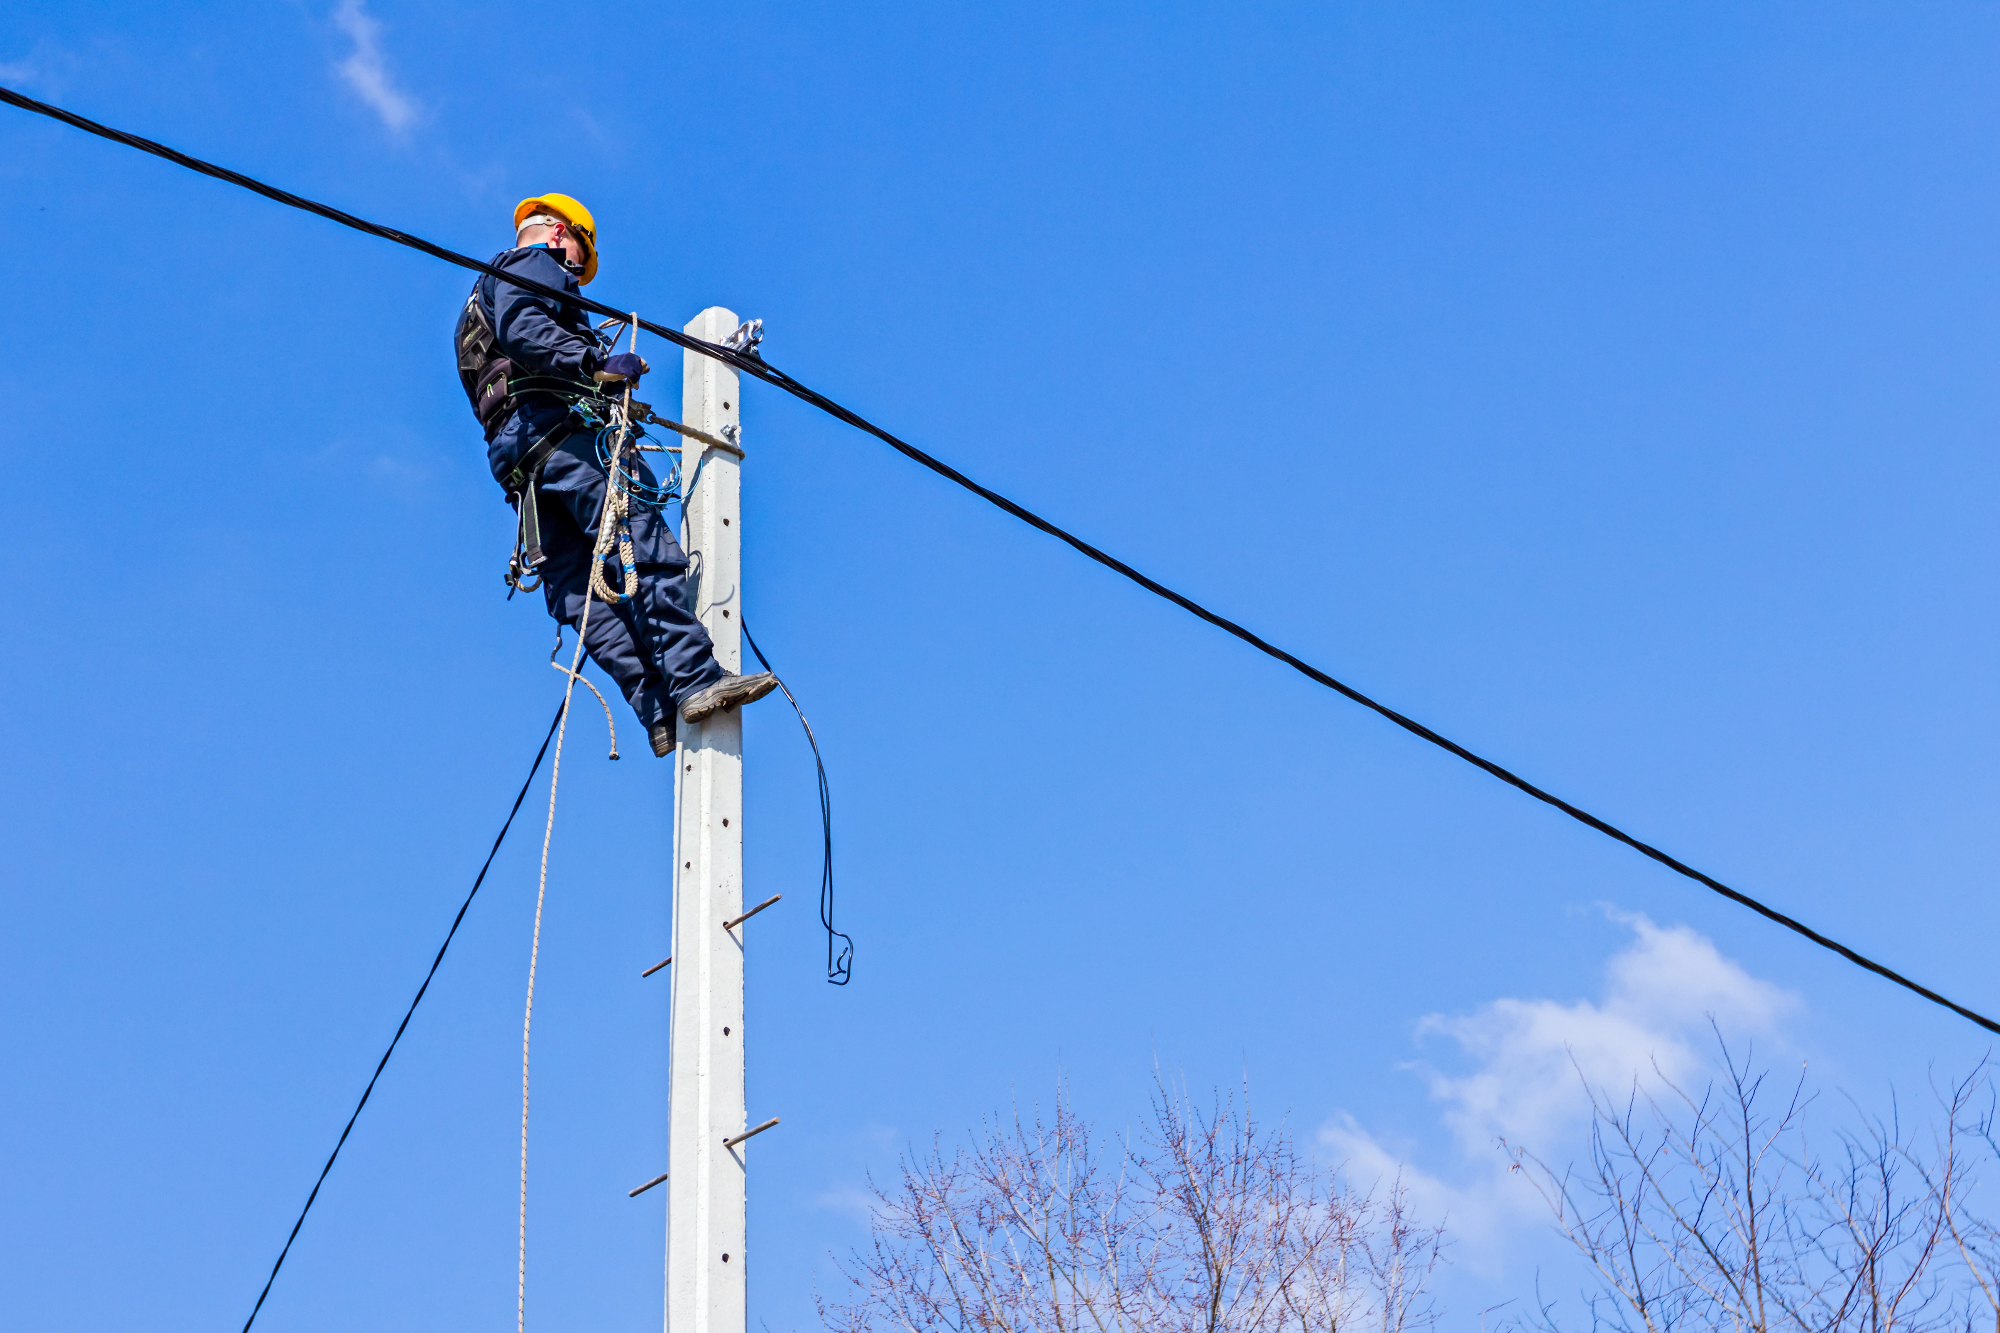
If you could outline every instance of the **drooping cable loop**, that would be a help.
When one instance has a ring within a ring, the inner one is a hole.
[[[820,918],[827,935],[827,979],[830,984],[845,985],[851,978],[853,942],[850,936],[835,929],[833,922],[834,870],[829,781],[814,732],[794,694],[781,676],[776,673],[752,636],[746,618],[740,623],[743,637],[762,667],[772,674],[797,715],[814,756],[823,829],[823,863],[820,890]],[[835,939],[843,942],[836,953]]]
[[[654,438],[642,427],[632,429],[627,438],[627,449],[632,451],[614,465],[612,446],[617,437],[617,428],[606,424],[594,432],[594,445],[598,462],[628,497],[628,501],[656,511],[681,498],[680,471],[678,462],[672,462],[664,469],[665,480],[656,480],[641,467],[636,454],[644,452],[677,453],[677,448],[646,442]]]

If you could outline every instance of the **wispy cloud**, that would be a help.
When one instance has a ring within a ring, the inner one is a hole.
[[[1450,1217],[1454,1233],[1476,1251],[1495,1244],[1533,1201],[1512,1182],[1496,1146],[1501,1140],[1558,1158],[1590,1115],[1584,1082],[1617,1092],[1664,1077],[1678,1082],[1698,1077],[1711,1057],[1711,1019],[1730,1040],[1773,1036],[1800,1005],[1794,995],[1750,974],[1686,926],[1661,927],[1642,915],[1610,913],[1633,933],[1630,943],[1610,959],[1599,1000],[1497,999],[1465,1015],[1431,1015],[1419,1025],[1420,1036],[1447,1038],[1456,1048],[1457,1072],[1417,1064],[1463,1157],[1455,1171],[1428,1174],[1347,1115],[1336,1116],[1319,1131],[1321,1145],[1345,1159],[1357,1185],[1401,1174],[1416,1203]]]
[[[1721,955],[1712,942],[1685,926],[1664,928],[1637,914],[1614,917],[1633,931],[1635,939],[1609,961],[1602,1002],[1507,998],[1494,1001],[1469,1015],[1426,1017],[1418,1032],[1449,1038],[1473,1067],[1459,1076],[1424,1068],[1433,1095],[1446,1106],[1444,1118],[1465,1149],[1479,1152],[1502,1138],[1518,1143],[1549,1139],[1587,1114],[1581,1080],[1616,1091],[1659,1074],[1677,1081],[1692,1075],[1706,1058],[1702,1050],[1710,1016],[1735,1036],[1765,1036],[1797,1005],[1793,997]]]
[[[415,120],[418,108],[414,100],[398,87],[390,73],[380,44],[381,23],[366,11],[364,0],[343,0],[333,14],[333,23],[353,44],[351,52],[334,66],[336,71],[393,132],[402,132]]]
[[[0,83],[17,88],[33,88],[45,95],[58,95],[65,76],[74,72],[81,63],[74,53],[60,44],[44,39],[36,41],[27,52],[15,52],[13,58],[0,60]]]

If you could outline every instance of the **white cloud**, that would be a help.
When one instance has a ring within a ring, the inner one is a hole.
[[[850,1221],[868,1225],[879,1202],[871,1192],[851,1185],[843,1185],[824,1191],[813,1196],[812,1202],[815,1206],[833,1211],[846,1216]]]
[[[333,14],[334,25],[354,43],[351,53],[335,65],[336,71],[378,115],[390,130],[400,132],[415,120],[417,104],[395,84],[380,45],[381,24],[366,11],[364,0],[343,0]]]
[[[1347,1160],[1349,1175],[1360,1185],[1401,1174],[1416,1203],[1449,1218],[1455,1236],[1476,1252],[1494,1245],[1538,1201],[1510,1180],[1505,1159],[1496,1149],[1501,1140],[1549,1159],[1561,1159],[1590,1114],[1584,1082],[1615,1093],[1665,1077],[1678,1082],[1699,1078],[1714,1053],[1711,1019],[1730,1040],[1771,1037],[1798,1007],[1797,997],[1744,971],[1704,937],[1684,926],[1660,927],[1642,915],[1611,913],[1635,938],[1609,961],[1601,1000],[1497,999],[1466,1015],[1431,1015],[1419,1024],[1419,1035],[1447,1037],[1465,1062],[1460,1073],[1416,1064],[1465,1158],[1462,1184],[1421,1171],[1347,1115],[1336,1116],[1319,1131],[1321,1145]]]
[[[1639,915],[1613,917],[1632,929],[1636,939],[1609,961],[1603,1002],[1500,999],[1464,1016],[1431,1015],[1418,1026],[1421,1035],[1440,1034],[1453,1040],[1474,1066],[1461,1076],[1425,1069],[1434,1096],[1446,1105],[1445,1119],[1466,1149],[1478,1151],[1503,1138],[1517,1144],[1547,1140],[1584,1116],[1588,1108],[1579,1080],[1616,1092],[1659,1075],[1677,1081],[1690,1077],[1705,1061],[1710,1017],[1733,1037],[1768,1036],[1797,1003],[1793,997],[1722,956],[1710,941],[1685,926],[1664,928]]]

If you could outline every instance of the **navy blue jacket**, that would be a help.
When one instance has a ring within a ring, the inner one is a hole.
[[[517,374],[548,374],[586,381],[603,365],[603,353],[595,337],[588,312],[579,305],[556,301],[486,274],[476,288],[483,309],[495,332],[500,354],[513,361]],[[537,395],[526,398],[505,421],[489,445],[489,460],[497,477],[513,464],[521,451],[564,417],[567,407],[552,397]],[[580,297],[580,285],[543,245],[505,251],[490,262],[500,269]]]

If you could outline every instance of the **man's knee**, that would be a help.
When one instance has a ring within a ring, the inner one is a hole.
[[[650,568],[656,571],[671,571],[676,577],[688,568],[688,560],[661,514],[651,509],[635,505],[629,519],[636,561],[642,572]]]

